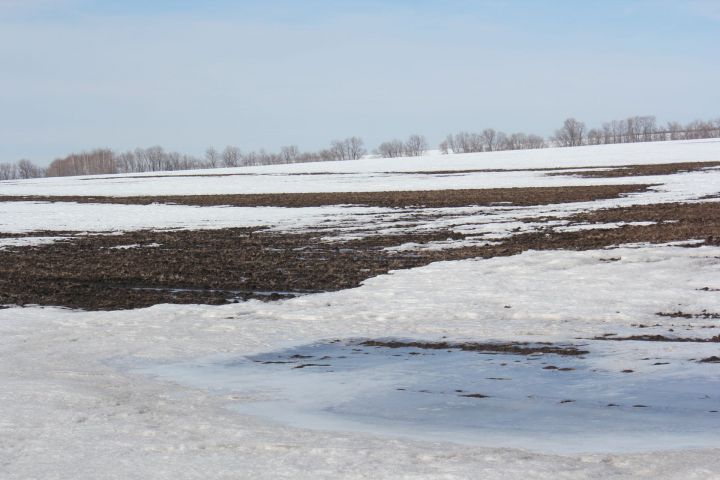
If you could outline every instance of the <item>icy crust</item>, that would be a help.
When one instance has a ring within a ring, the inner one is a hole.
[[[564,341],[613,333],[624,336],[640,333],[710,337],[717,320],[657,316],[657,312],[720,312],[720,247],[702,247],[691,249],[670,246],[583,252],[528,252],[512,257],[439,263],[373,278],[360,288],[272,303],[253,302],[218,307],[162,305],[140,311],[82,312],[51,308],[0,309],[1,360],[0,365],[0,462],[4,478],[408,478],[485,478],[713,478],[720,469],[716,445],[700,450],[634,454],[576,454],[560,456],[542,453],[542,444],[531,445],[534,451],[457,445],[444,438],[434,441],[416,441],[359,433],[310,431],[232,412],[232,406],[246,405],[249,398],[242,388],[219,394],[121,372],[151,362],[169,363],[184,359],[218,355],[244,356],[335,338],[391,336],[436,339]],[[660,369],[641,359],[664,362],[662,375],[718,381],[717,365],[690,361],[718,351],[714,344],[604,341],[598,355],[588,356],[588,367],[613,372],[632,369],[639,380],[652,377]],[[271,399],[278,395],[270,388],[262,394]],[[565,441],[574,442],[571,431]]]
[[[490,351],[453,348],[422,348],[423,342],[408,341],[409,346],[386,347],[380,342],[352,340],[327,341],[248,357],[202,358],[170,364],[148,364],[132,371],[223,394],[243,393],[244,399],[232,406],[238,412],[260,416],[277,423],[318,430],[366,432],[388,436],[459,443],[488,447],[511,447],[562,454],[583,453],[618,453],[699,448],[717,445],[720,440],[719,398],[713,398],[720,386],[712,365],[692,369],[667,366],[688,360],[656,361],[662,349],[650,348],[642,376],[630,369],[621,370],[592,368],[586,362],[588,357],[617,354],[617,350],[599,340],[583,342],[581,348],[589,349],[581,356],[539,352],[523,355],[500,343],[485,344]],[[713,351],[717,348],[700,345],[696,353]],[[520,344],[530,351],[533,344]],[[495,344],[501,352],[491,350]]]

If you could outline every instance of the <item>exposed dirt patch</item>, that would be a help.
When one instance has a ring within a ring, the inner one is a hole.
[[[679,311],[677,312],[659,312],[655,314],[658,316],[673,318],[682,318],[689,319],[693,318],[706,319],[720,319],[720,313],[716,313],[704,311],[700,313],[694,314],[687,313]]]
[[[469,394],[463,394],[459,395],[460,397],[473,398],[483,399],[484,398],[489,398],[489,396],[487,395],[482,394],[478,393],[473,393]]]
[[[315,207],[333,205],[357,205],[392,208],[422,207],[435,208],[477,206],[484,206],[496,204],[508,204],[524,206],[580,202],[614,198],[624,195],[646,191],[651,185],[638,184],[634,185],[614,185],[571,187],[509,188],[489,189],[375,192],[290,193],[274,194],[212,195],[113,197],[101,196],[0,196],[0,202],[17,201],[34,201],[149,205],[154,203],[202,206],[230,206],[253,207],[259,206],[282,207]]]
[[[450,350],[455,349],[465,351],[469,351],[485,353],[497,353],[522,355],[541,354],[553,354],[565,356],[577,356],[589,353],[588,351],[581,350],[575,346],[569,345],[556,345],[545,343],[539,343],[535,344],[515,342],[509,343],[487,343],[465,342],[461,343],[447,342],[427,342],[392,340],[368,340],[361,343],[362,346],[391,348],[414,348],[434,350]]]
[[[681,342],[704,343],[720,343],[720,336],[708,338],[675,337],[671,337],[657,334],[658,335],[635,335],[623,337],[613,336],[612,337],[602,336],[594,337],[593,340],[618,341],[635,341],[658,342]]]
[[[720,245],[720,203],[712,202],[687,204],[672,203],[613,208],[579,214],[569,218],[571,224],[600,224],[626,222],[655,222],[655,225],[625,225],[618,228],[602,230],[586,230],[566,233],[562,235],[554,234],[547,240],[551,242],[559,241],[558,248],[565,248],[562,244],[572,249],[572,244],[584,249],[602,248],[609,245],[625,243],[663,243],[692,240],[704,240],[705,244]]]
[[[0,251],[0,304],[38,304],[90,309],[118,309],[144,307],[159,303],[201,303],[216,304],[253,298],[276,300],[306,293],[339,290],[358,286],[363,280],[394,270],[418,267],[437,261],[514,255],[530,249],[590,250],[626,243],[646,242],[655,243],[704,239],[707,244],[720,245],[720,202],[629,207],[577,215],[570,220],[582,222],[628,221],[632,219],[659,221],[653,225],[575,232],[556,232],[549,228],[540,232],[519,234],[492,245],[463,247],[441,250],[424,249],[393,252],[385,249],[408,243],[424,243],[465,238],[462,234],[446,230],[395,235],[376,235],[349,241],[324,242],[319,237],[333,237],[333,232],[293,234],[247,229],[188,231],[144,231],[113,235],[89,235],[76,237],[64,242],[38,246],[8,247]]]
[[[633,165],[613,167],[605,170],[580,169],[570,172],[551,172],[546,175],[552,176],[565,176],[570,175],[583,178],[611,178],[645,176],[668,175],[697,171],[720,166],[720,162],[714,161],[709,162],[691,162],[660,164],[644,165]]]
[[[700,360],[699,359],[699,363],[720,363],[720,357],[716,356],[712,356],[710,357],[704,358]]]
[[[310,363],[306,364],[302,364],[292,367],[294,369],[300,369],[310,367],[329,367],[332,365],[328,364],[315,364]]]
[[[717,220],[716,214],[720,211],[720,202],[699,202],[697,203],[666,203],[602,209],[576,215],[572,219],[578,221],[592,223],[635,222],[655,222],[660,223],[664,222],[687,223],[697,224],[708,221],[714,224]]]
[[[0,251],[0,304],[39,304],[91,309],[137,308],[160,303],[205,303],[216,304],[252,298],[274,300],[306,293],[355,287],[365,279],[388,271],[427,264],[434,259],[433,255],[407,255],[386,253],[374,244],[397,245],[410,241],[419,243],[463,237],[455,233],[446,231],[362,239],[340,243],[327,243],[310,234],[281,234],[243,229],[156,232],[144,231],[109,236],[97,235],[76,238],[68,242],[32,247],[11,247]]]

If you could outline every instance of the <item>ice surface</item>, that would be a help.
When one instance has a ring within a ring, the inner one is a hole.
[[[449,441],[489,447],[511,447],[562,454],[653,451],[711,447],[720,444],[720,372],[715,368],[698,369],[680,377],[666,362],[654,362],[654,372],[645,375],[592,368],[587,358],[552,354],[524,355],[413,348],[364,347],[359,341],[337,342],[319,343],[226,361],[207,360],[146,366],[135,371],[225,394],[237,394],[256,399],[236,404],[234,410],[301,428],[360,431],[435,441]],[[584,342],[582,348],[594,349],[597,342]]]

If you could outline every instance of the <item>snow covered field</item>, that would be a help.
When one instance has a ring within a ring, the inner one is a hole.
[[[600,338],[651,335],[708,340],[720,334],[720,247],[708,244],[696,247],[642,243],[582,251],[527,251],[518,255],[437,263],[367,279],[361,287],[272,302],[251,301],[219,306],[166,304],[138,310],[88,312],[55,307],[0,308],[0,478],[447,478],[720,478],[720,364],[699,361],[720,355],[719,342],[615,341]],[[317,228],[363,235],[447,228],[493,240],[562,223],[570,214],[610,207],[697,201],[720,193],[720,168],[648,177],[582,178],[531,171],[418,174],[383,173],[447,170],[589,167],[720,160],[720,142],[713,141],[602,146],[534,151],[265,167],[174,174],[165,177],[129,176],[92,180],[80,177],[0,183],[0,195],[173,195],[268,192],[365,191],[626,184],[654,184],[652,190],[611,199],[555,205],[474,207],[407,210],[354,205],[298,208],[24,202],[0,202],[0,249],[43,243],[71,232],[107,232],[158,228],[213,229],[241,226],[268,226],[277,231],[304,231]],[[581,345],[591,352],[582,359],[553,360],[553,365],[577,368],[569,372],[531,371],[512,364],[503,374],[500,357],[487,377],[513,377],[515,381],[475,383],[489,399],[446,397],[437,393],[454,388],[455,363],[433,371],[432,355],[411,361],[398,372],[378,361],[341,367],[353,388],[344,390],[322,373],[270,368],[237,376],[216,366],[323,342],[363,338],[396,338],[485,342],[545,342]],[[482,415],[464,424],[458,416],[423,430],[423,408],[438,412],[457,401],[464,409],[471,399],[483,403]],[[391,387],[405,375],[415,390],[429,389],[437,394],[429,400],[377,393],[379,387]],[[551,400],[526,409],[493,414],[493,410],[529,395]],[[383,420],[382,409],[412,424],[411,435]],[[312,408],[311,420],[298,420],[298,403]],[[43,230],[42,237],[17,238],[9,234]],[[606,405],[611,392],[618,391],[618,411]],[[251,173],[260,175],[211,176],[217,173]],[[291,378],[317,379],[312,385]],[[366,421],[346,422],[350,414]],[[598,385],[607,385],[598,399]]]
[[[465,188],[486,188],[630,183],[633,179],[580,179],[548,176],[527,169],[594,167],[605,167],[662,163],[718,161],[719,139],[580,147],[449,155],[432,154],[425,157],[308,163],[254,167],[134,174],[129,175],[47,178],[2,183],[1,195],[31,195],[138,196],[317,192],[460,189]],[[487,171],[467,172],[455,174],[429,175],[418,172],[484,170],[522,170],[520,171],[499,172]]]

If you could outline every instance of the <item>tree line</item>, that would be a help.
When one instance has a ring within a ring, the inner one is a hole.
[[[0,164],[0,180],[22,179],[26,178],[127,173],[154,172],[227,167],[250,166],[359,159],[367,153],[362,139],[354,137],[333,141],[329,148],[314,152],[303,152],[295,145],[282,147],[279,152],[253,151],[243,153],[239,147],[230,145],[220,151],[212,147],[208,148],[202,157],[183,154],[173,151],[166,151],[161,145],[118,153],[110,149],[103,148],[71,154],[65,157],[56,159],[45,169],[34,167],[34,171],[22,167],[32,163],[24,159],[16,164]]]
[[[655,116],[634,116],[623,120],[616,120],[604,123],[601,127],[587,130],[585,124],[573,118],[566,119],[561,129],[557,130],[552,140],[556,146],[571,146],[592,145],[680,140],[720,138],[720,118],[713,121],[707,121],[697,120],[684,125],[678,122],[669,122],[664,125],[658,125]]]
[[[333,141],[328,148],[311,152],[303,152],[295,145],[284,146],[278,152],[256,151],[244,152],[238,147],[230,145],[221,150],[210,147],[199,157],[166,150],[159,146],[137,149],[118,153],[106,148],[80,152],[56,159],[46,168],[39,167],[29,160],[23,159],[15,163],[0,163],[0,181],[44,177],[169,171],[226,167],[251,166],[359,159],[368,153],[361,138],[349,137]],[[490,128],[477,132],[461,132],[449,135],[438,145],[442,154],[482,152],[625,143],[714,138],[720,138],[720,119],[707,121],[697,120],[684,125],[678,122],[669,122],[660,126],[654,116],[634,116],[604,123],[600,127],[588,129],[584,123],[573,118],[566,119],[554,135],[546,139],[542,136],[520,132],[509,134]],[[423,156],[430,146],[423,135],[413,134],[405,140],[395,139],[383,142],[372,152],[376,156],[387,158]]]
[[[547,146],[545,139],[541,136],[533,134],[526,134],[521,132],[513,133],[509,135],[504,132],[496,130],[492,128],[488,128],[478,133],[472,132],[460,132],[456,134],[450,134],[446,138],[439,146],[440,152],[444,154],[451,153],[463,153],[486,152],[506,150],[514,150],[543,148]]]
[[[713,121],[696,120],[685,125],[678,122],[670,122],[659,126],[655,116],[634,116],[626,119],[603,123],[601,127],[588,130],[585,123],[572,118],[566,119],[561,127],[548,140],[538,135],[521,133],[506,134],[491,128],[485,129],[480,132],[464,132],[448,135],[439,146],[440,153],[465,153],[507,150],[535,149],[549,147],[563,147],[625,143],[720,138],[720,118]]]

